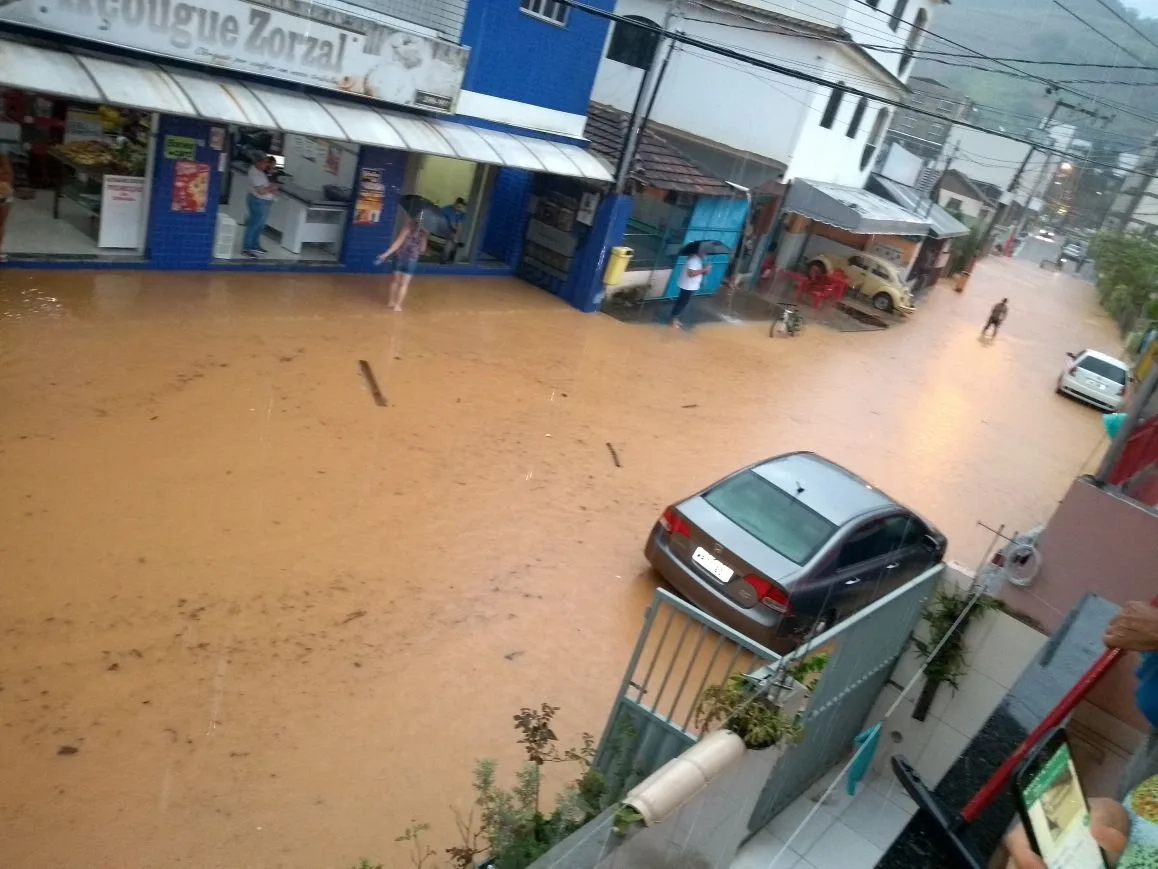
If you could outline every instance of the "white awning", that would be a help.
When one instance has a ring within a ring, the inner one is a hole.
[[[154,64],[134,64],[79,54],[77,58],[89,73],[104,96],[104,101],[116,105],[144,110],[182,115],[195,115],[196,111],[189,99],[173,79]]]
[[[379,110],[353,102],[319,99],[301,93],[247,83],[215,73],[204,73],[79,51],[63,52],[12,39],[0,39],[0,85],[95,103],[103,103],[242,126],[281,130],[315,137],[411,151],[495,165],[610,182],[612,175],[601,160],[583,148],[451,122]]]
[[[377,112],[357,105],[340,103],[329,101],[322,101],[323,105],[343,129],[346,135],[352,142],[394,149],[407,150],[407,145],[395,129]]]
[[[253,85],[248,85],[251,91],[269,111],[276,123],[277,127],[284,131],[322,138],[341,140],[346,138],[344,131],[319,102],[307,96]]]
[[[193,104],[197,115],[205,119],[247,126],[277,128],[277,123],[263,104],[240,82],[224,80],[205,75],[169,68],[167,72],[187,94]]]
[[[4,41],[0,47],[0,81],[13,88],[35,91],[95,103],[102,101],[102,95],[89,74],[73,55],[26,45],[21,43]]]
[[[502,164],[499,156],[481,136],[473,129],[465,125],[434,120],[429,122],[448,142],[461,159],[477,162],[491,164]]]
[[[444,137],[427,121],[393,113],[382,112],[383,116],[404,141],[408,150],[441,156],[454,157],[458,156]]]
[[[479,129],[478,133],[497,153],[502,165],[538,172],[547,171],[543,165],[526,146],[520,138],[503,132]]]

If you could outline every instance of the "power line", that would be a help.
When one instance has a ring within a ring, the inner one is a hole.
[[[704,51],[744,63],[828,89],[839,88],[845,93],[886,106],[905,109],[913,113],[952,123],[960,127],[986,133],[1012,141],[1027,145],[1042,152],[1065,158],[1072,156],[1068,152],[1024,138],[992,130],[970,122],[955,120],[933,112],[906,105],[898,100],[882,97],[872,93],[811,74],[757,58],[678,32],[669,31],[653,24],[630,19],[612,12],[588,5],[578,0],[556,0],[564,5],[603,19],[632,26]],[[1119,166],[1088,161],[1088,165],[1116,170]],[[1158,175],[1133,173],[1140,177],[1158,178]]]
[[[1086,27],[1126,54],[1140,63],[1145,63],[1142,59],[1110,37],[1063,4],[1060,0],[1053,0],[1054,4],[1081,23]]]
[[[1132,22],[1122,15],[1104,0],[1095,0],[1113,16],[1128,27],[1139,36],[1154,48],[1158,49],[1158,44],[1143,32]]]

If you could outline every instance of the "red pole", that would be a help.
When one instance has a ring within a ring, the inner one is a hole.
[[[1121,649],[1107,649],[1056,706],[1026,738],[998,769],[961,812],[962,819],[967,823],[974,822],[1004,789],[1020,764],[1045,734],[1059,725],[1073,710],[1121,656]]]

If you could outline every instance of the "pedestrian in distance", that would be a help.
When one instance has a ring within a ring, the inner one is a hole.
[[[678,280],[679,294],[672,310],[671,323],[672,328],[684,328],[680,318],[691,299],[701,288],[703,281],[703,277],[711,271],[710,265],[706,264],[701,253],[701,244],[693,243],[687,255],[683,270]]]
[[[986,336],[991,328],[992,330],[992,337],[996,336],[1008,313],[1008,298],[1003,298],[1000,302],[994,305],[990,312],[989,317],[981,333],[982,337]]]
[[[418,259],[427,248],[428,234],[413,218],[407,216],[403,225],[389,248],[375,259],[375,263],[380,265],[392,256],[395,258],[394,271],[388,299],[388,306],[395,311],[401,311],[408,289],[410,281],[416,270]]]
[[[253,259],[262,256],[265,252],[260,243],[272,205],[278,194],[277,182],[269,176],[274,168],[274,160],[267,155],[262,155],[252,165],[247,174],[247,180],[250,189],[247,198],[247,212],[246,225],[243,240],[243,253]]]

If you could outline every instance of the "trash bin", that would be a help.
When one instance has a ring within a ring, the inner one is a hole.
[[[618,246],[612,248],[603,277],[604,286],[616,286],[622,278],[633,256],[633,248]]]

